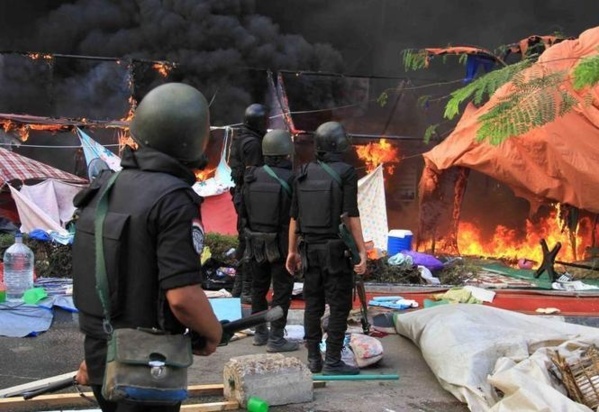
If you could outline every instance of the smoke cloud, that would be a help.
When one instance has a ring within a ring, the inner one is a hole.
[[[149,70],[147,60],[171,61],[177,64],[168,79],[189,83],[199,88],[213,103],[211,109],[213,124],[238,123],[247,104],[265,99],[265,69],[279,70],[341,71],[342,55],[330,45],[309,42],[299,35],[287,35],[268,17],[256,14],[254,0],[78,0],[57,5],[46,14],[39,17],[24,37],[17,40],[2,39],[4,50],[28,50],[45,53],[114,57],[123,59],[120,65],[112,61],[68,61],[58,58],[52,61],[34,60],[18,55],[3,54],[0,58],[0,81],[4,92],[0,102],[0,111],[43,115],[97,118],[122,118],[127,112],[127,97],[131,94],[138,100],[152,87],[165,80],[153,70]],[[127,66],[128,59],[138,59],[132,68]],[[135,87],[131,89],[128,82],[132,73]]]

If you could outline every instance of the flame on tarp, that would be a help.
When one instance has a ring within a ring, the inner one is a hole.
[[[22,142],[28,141],[30,130],[56,132],[64,130],[64,125],[56,124],[27,124],[14,122],[10,120],[5,120],[1,122],[2,128],[5,133],[13,132],[17,134]]]
[[[496,228],[491,238],[485,238],[475,224],[468,222],[460,222],[458,230],[458,247],[461,254],[472,256],[481,256],[502,258],[513,260],[524,258],[541,264],[543,257],[540,241],[544,238],[551,250],[558,241],[563,245],[556,260],[567,261],[574,261],[584,255],[585,242],[578,228],[587,227],[592,224],[588,219],[582,219],[575,233],[571,234],[563,229],[556,209],[551,211],[548,217],[540,219],[537,223],[526,219],[526,233],[524,237],[516,230],[501,225]]]
[[[206,180],[211,177],[211,175],[215,172],[215,168],[211,169],[199,170],[197,170],[194,172],[196,179],[197,182],[201,182]]]
[[[385,164],[385,169],[389,174],[393,174],[397,163],[399,163],[399,149],[393,145],[385,138],[381,138],[378,142],[370,142],[364,145],[356,146],[357,157],[364,161],[367,173],[371,172],[380,164]]]

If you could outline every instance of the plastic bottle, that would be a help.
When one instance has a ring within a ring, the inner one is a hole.
[[[6,298],[7,302],[22,302],[25,291],[33,287],[34,259],[33,251],[27,246],[23,242],[22,234],[18,231],[15,236],[15,243],[8,248],[4,254],[4,281],[6,289]]]

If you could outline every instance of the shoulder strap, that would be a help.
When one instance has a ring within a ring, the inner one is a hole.
[[[97,205],[95,219],[95,242],[96,276],[96,289],[104,311],[104,326],[105,332],[110,333],[112,327],[110,324],[110,309],[109,288],[104,255],[103,242],[104,222],[108,209],[108,198],[114,184],[120,172],[116,172],[109,179],[105,189],[101,194]]]
[[[282,179],[278,176],[276,174],[268,165],[264,165],[263,167],[264,169],[268,174],[279,182],[287,194],[291,197],[292,195],[292,191],[288,183]]]
[[[342,180],[339,174],[332,168],[327,164],[318,160],[318,164],[336,181],[339,186],[343,186],[342,184]]]

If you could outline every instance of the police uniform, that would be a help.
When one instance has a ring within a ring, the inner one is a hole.
[[[266,157],[266,163],[272,172],[288,185],[286,187],[266,171],[265,167],[252,167],[247,170],[244,179],[242,215],[247,222],[245,230],[246,245],[245,256],[250,266],[253,275],[252,288],[252,314],[268,309],[267,295],[272,281],[273,293],[271,307],[280,306],[284,312],[283,317],[271,323],[270,337],[265,326],[257,327],[254,345],[264,345],[268,337],[267,351],[284,351],[297,349],[297,345],[285,344],[284,331],[295,278],[286,271],[285,264],[288,246],[289,214],[291,203],[291,188],[293,184],[292,162],[287,159],[271,162],[270,157]]]
[[[330,154],[327,163],[340,177],[341,185],[316,161],[303,165],[296,179],[291,211],[291,215],[297,222],[300,239],[299,251],[301,256],[304,279],[303,293],[306,304],[304,318],[305,337],[310,357],[319,352],[318,346],[322,338],[321,319],[325,310],[325,304],[329,304],[330,310],[326,344],[326,360],[340,360],[347,324],[347,318],[352,306],[353,271],[350,262],[345,252],[347,248],[339,236],[340,215],[347,212],[349,217],[359,217],[359,211],[357,205],[357,175],[354,167],[341,161],[341,155]]]
[[[122,159],[123,168],[111,192],[104,233],[104,248],[110,291],[111,309],[111,323],[114,328],[134,327],[159,328],[175,333],[182,333],[185,328],[172,314],[165,296],[167,290],[201,283],[199,256],[203,247],[203,233],[199,209],[201,199],[190,187],[196,181],[193,172],[174,158],[150,148],[141,148],[135,151],[126,146]],[[103,315],[102,306],[96,293],[94,224],[96,205],[110,172],[102,172],[87,189],[77,195],[74,202],[79,211],[73,248],[74,302],[79,311],[80,328],[85,335],[84,347],[90,382],[99,401],[104,399],[98,395],[104,373],[107,336],[102,327]],[[118,404],[119,410],[143,411],[162,411],[179,410],[179,405],[155,408]],[[103,410],[117,410],[109,406],[104,405]]]
[[[254,166],[262,166],[264,162],[261,145],[262,135],[261,133],[243,124],[239,136],[235,136],[232,144],[231,153],[230,165],[232,172],[232,179],[235,184],[232,193],[234,206],[238,216],[237,226],[239,245],[236,252],[236,257],[240,262],[245,252],[245,243],[244,232],[245,224],[241,216],[241,206],[244,181],[244,175],[247,167]],[[250,268],[243,264],[238,272],[241,276],[236,277],[236,287],[237,291],[242,294],[242,298],[247,298],[251,292],[252,273]],[[243,294],[241,291],[243,287]]]

